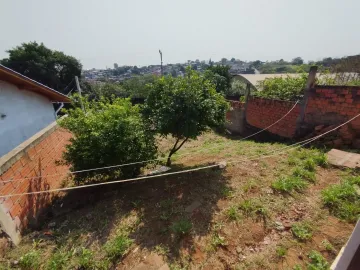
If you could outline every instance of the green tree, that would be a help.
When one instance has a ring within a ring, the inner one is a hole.
[[[39,44],[36,42],[30,42],[28,43],[22,43],[21,45],[7,51],[9,53],[9,57],[1,60],[0,63],[5,66],[14,70],[28,77],[52,88],[60,92],[64,91],[65,87],[74,79],[74,76],[80,76],[82,67],[81,63],[74,57],[66,55],[62,52],[49,49],[43,43]],[[66,90],[63,94],[67,94]]]
[[[149,89],[147,85],[151,83],[155,80],[155,76],[150,74],[145,75],[135,76],[123,81],[122,85],[126,92],[127,93],[133,98],[146,98],[148,95]]]
[[[185,77],[180,77],[174,78],[170,76],[159,78],[150,86],[151,90],[147,99],[143,110],[144,118],[149,120],[149,126],[153,127],[160,135],[165,136],[170,135],[175,139],[175,143],[169,153],[167,161],[167,165],[171,165],[171,156],[182,147],[185,142],[190,139],[195,139],[209,128],[213,128],[223,126],[226,120],[225,115],[228,109],[228,104],[221,94],[217,93],[214,85],[196,72],[188,68]]]
[[[297,57],[293,59],[292,62],[293,65],[302,65],[304,62],[302,58],[301,57]]]
[[[231,76],[230,71],[229,73],[230,68],[229,66],[217,65],[215,66],[209,66],[205,72],[204,74],[205,78],[209,80],[215,84],[217,92],[221,93],[226,94],[231,87]]]
[[[70,165],[72,171],[84,170],[99,167],[116,165],[126,163],[136,162],[155,158],[157,151],[153,132],[148,129],[144,123],[137,105],[133,107],[129,99],[114,99],[111,103],[103,98],[99,101],[87,101],[83,99],[86,111],[86,115],[77,104],[78,96],[73,101],[74,108],[67,110],[68,116],[59,121],[59,125],[69,130],[74,136],[70,141],[63,156],[66,164]],[[143,163],[129,166],[119,167],[109,170],[102,170],[100,179],[104,179],[104,175],[111,177],[132,177],[138,175],[141,168],[147,164]],[[92,171],[74,175],[77,183],[88,180],[98,180],[99,171]]]

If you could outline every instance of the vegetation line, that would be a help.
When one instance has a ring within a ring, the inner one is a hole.
[[[109,169],[127,166],[157,161],[168,159],[167,157],[163,157],[159,158],[141,161],[129,163],[114,165],[104,167],[100,167],[84,170],[70,171],[66,173],[58,174],[54,174],[42,176],[29,177],[13,179],[11,180],[2,181],[2,183],[15,182],[15,181],[28,180],[43,178],[45,178],[55,176],[61,176],[69,174],[75,174],[99,170]],[[269,126],[261,130],[246,137],[240,139],[239,141],[245,140],[258,134],[268,129],[283,120],[295,107],[298,103],[299,99],[290,110],[283,116],[275,122]],[[190,153],[186,153],[178,155],[178,157],[185,156],[190,154],[194,154],[194,152]],[[185,141],[174,151],[174,153],[179,149]],[[215,147],[209,147],[208,150],[209,150],[216,147],[216,144]]]
[[[215,165],[211,165],[192,169],[185,170],[174,172],[156,175],[153,175],[140,177],[114,181],[106,182],[91,184],[80,186],[62,188],[45,190],[32,192],[21,193],[15,194],[1,195],[0,198],[7,198],[17,196],[28,195],[32,195],[57,192],[66,191],[77,189],[92,187],[97,186],[113,184],[120,183],[135,181],[166,176],[179,174],[191,172],[198,171],[211,168],[219,167],[219,164],[213,164]]]

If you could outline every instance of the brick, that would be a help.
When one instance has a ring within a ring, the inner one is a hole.
[[[9,212],[11,217],[14,219],[21,214],[22,210],[22,208],[20,204],[17,203],[13,205]]]
[[[3,184],[2,182],[0,185],[0,189],[1,195],[7,195],[12,193],[15,189],[15,188],[12,182],[10,182]]]

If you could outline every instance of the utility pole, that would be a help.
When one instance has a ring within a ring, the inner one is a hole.
[[[82,99],[81,90],[78,78],[79,77],[75,76],[75,80],[78,92],[79,92],[80,100],[80,104],[83,111],[85,114],[85,111]]]
[[[161,74],[163,77],[163,67],[162,54],[161,50],[159,48],[159,52],[161,61]]]

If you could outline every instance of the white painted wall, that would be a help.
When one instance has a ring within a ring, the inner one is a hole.
[[[36,93],[21,89],[14,85],[0,80],[0,157],[9,152],[14,148],[50,124],[56,119],[53,106],[49,99]]]

